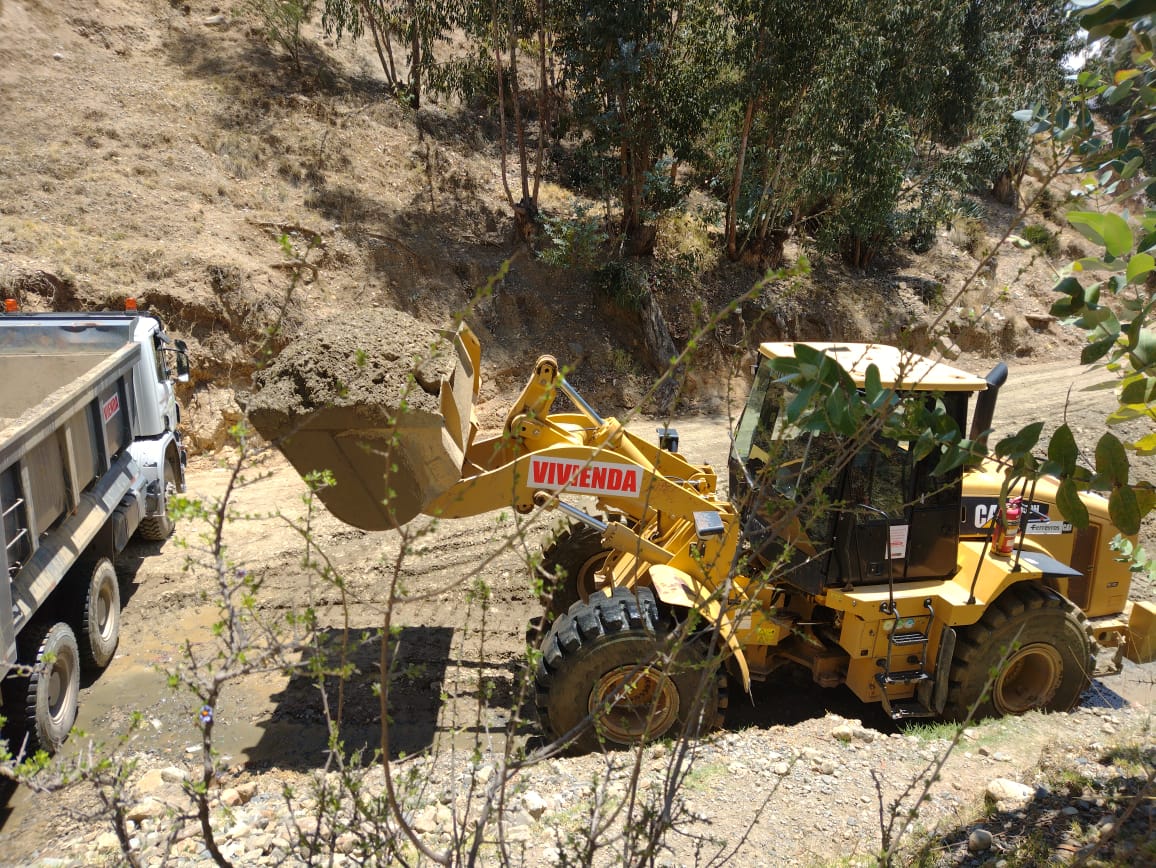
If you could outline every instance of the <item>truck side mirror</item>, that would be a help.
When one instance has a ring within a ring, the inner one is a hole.
[[[190,377],[190,367],[187,349],[187,343],[179,339],[174,341],[176,349],[176,381],[184,383],[189,381]]]

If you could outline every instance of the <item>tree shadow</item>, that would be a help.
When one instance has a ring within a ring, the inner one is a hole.
[[[955,864],[970,864],[968,857],[987,865],[1006,858],[1010,864],[1063,864],[1078,860],[1080,864],[1156,865],[1156,837],[1152,836],[1156,813],[1152,808],[1152,787],[1148,773],[1156,762],[1156,748],[1149,746],[1115,746],[1104,751],[1094,760],[1078,759],[1072,763],[1050,768],[1048,784],[1039,786],[1027,804],[1001,808],[988,797],[985,815],[977,821],[957,826],[931,842],[932,849]],[[992,848],[985,852],[968,854],[969,838],[976,829],[984,829],[993,835]]]
[[[384,745],[390,760],[438,749],[449,739],[473,746],[486,733],[505,732],[514,713],[518,674],[512,665],[503,672],[501,664],[455,659],[451,647],[455,630],[447,626],[408,626],[399,628],[390,640],[391,666],[387,711],[389,726],[383,743],[380,693],[382,648],[379,630],[349,630],[347,641],[340,627],[320,631],[319,651],[305,657],[303,666],[273,698],[277,707],[260,725],[264,731],[257,744],[246,750],[250,766],[303,770],[323,766],[329,746],[331,720],[345,755],[369,757]],[[344,679],[339,676],[343,644],[346,640]]]

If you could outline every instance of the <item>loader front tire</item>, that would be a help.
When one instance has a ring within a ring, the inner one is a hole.
[[[70,620],[77,636],[81,665],[89,673],[103,670],[113,660],[119,639],[121,604],[119,580],[113,565],[109,559],[103,558],[96,562],[78,566],[73,587],[76,601],[74,615]]]
[[[544,550],[541,562],[536,569],[536,578],[540,580],[542,588],[540,599],[549,622],[566,612],[574,602],[587,601],[595,590],[595,573],[603,566],[610,551],[602,544],[601,531],[581,522],[573,522]]]
[[[178,492],[176,472],[169,461],[165,461],[163,481],[164,484],[162,510],[160,515],[142,519],[138,527],[138,534],[142,539],[154,541],[164,541],[174,532],[175,523],[168,513],[169,499]]]
[[[665,737],[696,737],[720,725],[727,700],[717,660],[711,660],[697,641],[677,643],[659,625],[659,612],[653,595],[649,588],[617,589],[609,596],[596,592],[587,603],[578,602],[556,620],[543,641],[535,675],[539,716],[548,737],[567,740],[567,747],[574,752],[621,748]]]
[[[1006,589],[975,625],[960,630],[950,673],[949,691],[944,716],[956,720],[965,720],[974,705],[973,719],[1020,714],[1033,710],[1065,712],[1076,706],[1089,685],[1095,664],[1084,614],[1068,600],[1052,590],[1025,582]]]

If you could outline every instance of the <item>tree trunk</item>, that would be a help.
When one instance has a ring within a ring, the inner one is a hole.
[[[747,104],[731,187],[727,202],[725,234],[727,257],[733,261],[738,259],[737,238],[737,206],[744,173],[745,157],[757,102],[757,98],[751,98]]]
[[[678,354],[658,302],[653,293],[648,291],[643,294],[640,314],[644,343],[650,363],[660,376],[667,371]],[[666,414],[673,411],[684,372],[680,367],[674,370],[658,389],[654,397],[655,413]]]
[[[416,112],[420,107],[421,101],[421,68],[422,62],[421,41],[415,0],[409,0],[409,12],[411,19],[411,52],[410,75],[410,87],[412,99],[412,106]]]

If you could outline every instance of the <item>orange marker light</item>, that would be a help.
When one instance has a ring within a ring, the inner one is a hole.
[[[12,298],[8,298],[4,300],[4,306],[5,312],[10,313],[16,312],[18,309],[18,304],[16,299]]]
[[[137,303],[135,298],[130,297],[125,299],[125,311],[137,311]]]

